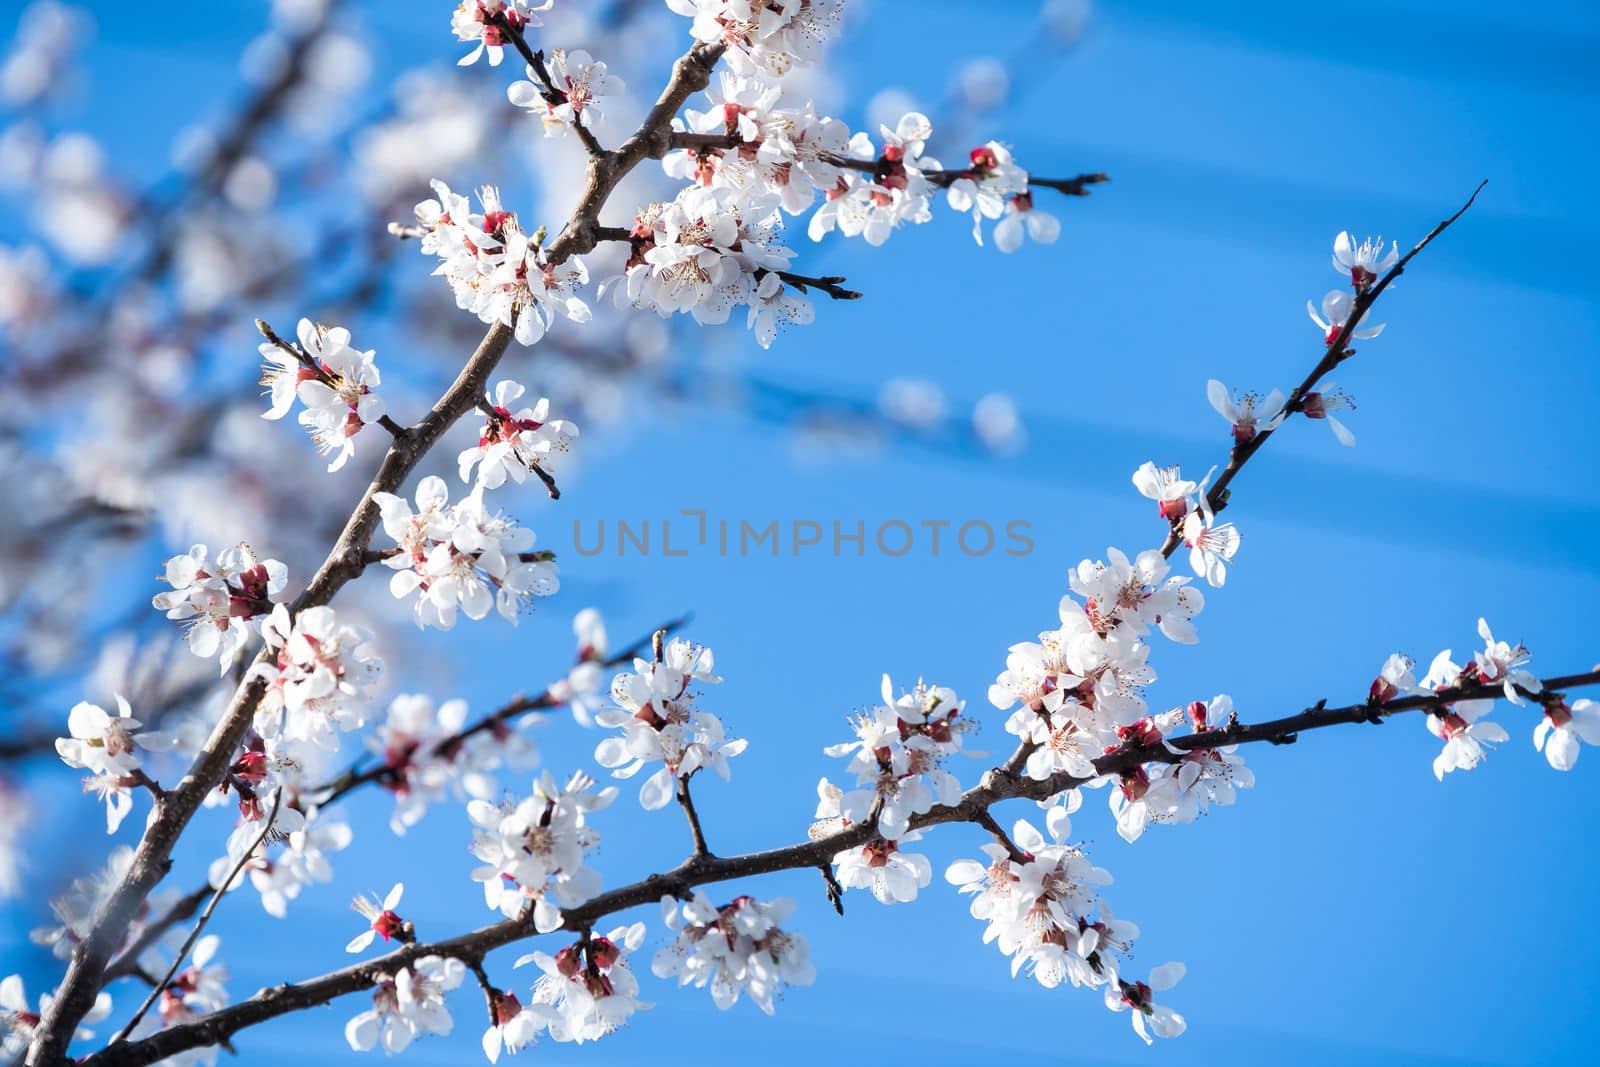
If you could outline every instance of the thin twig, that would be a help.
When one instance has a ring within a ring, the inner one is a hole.
[[[691,832],[693,844],[693,857],[698,860],[711,856],[700,820],[692,798],[689,781],[690,775],[682,775],[677,780],[676,794],[678,802],[683,809]]]
[[[1028,854],[1017,845],[987,810],[976,813],[972,821],[987,830],[996,841],[1005,849],[1012,860],[1020,864],[1028,862],[1030,858]]]
[[[842,283],[847,279],[842,276],[811,277],[787,271],[777,271],[779,277],[787,284],[805,293],[809,288],[814,288],[837,300],[854,300],[862,298],[861,292],[843,288]],[[758,277],[765,272],[757,271]]]
[[[1453,214],[1436,225],[1375,284],[1356,293],[1351,312],[1316,364],[1289,396],[1283,408],[1285,418],[1303,409],[1305,399],[1325,376],[1355,353],[1348,345],[1367,313],[1390,284],[1401,275],[1412,259],[1461,217],[1471,207],[1486,184],[1486,179],[1478,185],[1464,204]],[[1207,503],[1213,512],[1221,512],[1229,503],[1229,486],[1240,471],[1281,427],[1263,429],[1243,444],[1235,444],[1230,452],[1229,462],[1207,493]],[[1182,541],[1182,517],[1175,518],[1161,548],[1162,555],[1170,557]]]
[[[282,801],[284,791],[280,788],[275,795],[272,807],[265,820],[262,830],[251,845],[239,858],[221,885],[217,887],[209,902],[177,953],[163,978],[154,984],[149,995],[129,1020],[110,1042],[113,1046],[126,1040],[174,977],[194,944],[199,937],[224,894],[230,889],[245,867],[253,860],[255,852],[272,832]]]

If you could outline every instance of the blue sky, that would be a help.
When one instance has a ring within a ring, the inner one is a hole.
[[[1048,204],[1064,221],[1060,243],[1007,256],[974,247],[959,217],[897,234],[886,249],[799,241],[801,270],[842,273],[867,294],[761,352],[743,336],[719,337],[736,363],[773,382],[869,399],[886,377],[930,377],[959,405],[996,389],[1017,395],[1030,442],[1020,455],[984,460],[906,444],[864,454],[800,452],[789,432],[694,405],[600,441],[561,502],[518,509],[565,561],[561,600],[520,628],[466,627],[433,645],[460,668],[450,690],[482,709],[557,675],[569,652],[564,618],[588,602],[602,607],[619,639],[690,608],[726,679],[709,701],[750,744],[731,782],[697,789],[713,850],[727,854],[800,838],[846,712],[875,700],[880,673],[954,686],[984,721],[983,747],[1009,748],[983,697],[1009,646],[1050,624],[1072,563],[1158,542],[1161,524],[1127,478],[1147,458],[1199,471],[1226,458],[1226,428],[1205,403],[1206,378],[1261,389],[1298,382],[1320,347],[1302,305],[1338,283],[1327,256],[1340,228],[1413,242],[1487,177],[1480,204],[1410,270],[1374,313],[1389,329],[1336,375],[1359,399],[1351,451],[1314,423],[1293,424],[1240,477],[1230,513],[1245,541],[1227,588],[1209,597],[1196,649],[1157,643],[1154,707],[1229,691],[1248,720],[1359,697],[1389,651],[1470,650],[1478,616],[1530,646],[1545,674],[1583,670],[1600,658],[1588,607],[1600,596],[1593,475],[1600,442],[1592,176],[1597,170],[1597,25],[1587,5],[1165,3],[1106,2],[1077,52],[1027,76],[1027,94],[988,125],[1040,174],[1106,169],[1114,181],[1087,200]],[[596,1048],[541,1047],[527,1055],[593,1063],[856,1062],[899,1055],[949,1065],[1006,1055],[1070,1063],[1545,1063],[1581,1060],[1600,1035],[1579,1001],[1600,949],[1586,912],[1600,864],[1586,820],[1600,801],[1596,752],[1560,776],[1531,748],[1532,714],[1500,708],[1513,740],[1476,772],[1433,781],[1434,742],[1418,718],[1307,735],[1297,746],[1249,750],[1258,788],[1196,823],[1122,843],[1097,792],[1073,823],[1116,880],[1108,898],[1142,927],[1135,967],[1185,960],[1189,976],[1169,998],[1191,1023],[1184,1038],[1147,1051],[1093,994],[1019,983],[941,879],[915,905],[886,909],[859,893],[833,918],[813,872],[734,888],[794,897],[820,973],[816,987],[791,991],[770,1021],[746,1003],[719,1017],[705,995],[646,981],[657,1008]],[[352,822],[374,827],[338,860],[340,882],[304,897],[286,926],[233,899],[219,924],[237,995],[344,964],[351,893],[406,880],[408,915],[428,937],[489,921],[469,872],[464,815],[440,809],[396,847],[376,795],[350,804]],[[1030,520],[1036,547],[1030,555],[646,559],[572,554],[571,523],[668,518],[684,507],[755,521]],[[102,128],[133,169],[157,175],[185,84],[230,85],[235,27],[175,17],[117,26],[108,13],[94,46]],[[1009,55],[1032,22],[1032,5],[875,2],[839,54],[852,100],[890,83],[935,102],[952,68],[973,54]],[[674,862],[685,848],[676,812],[640,815],[629,785],[600,822],[608,885]],[[359,997],[242,1035],[242,1065],[345,1054],[341,1032]],[[435,5],[383,4],[378,72],[454,50]],[[472,1062],[481,1025],[477,992],[461,991],[456,1036],[422,1042],[406,1055],[417,1064]],[[587,765],[595,739],[560,717],[537,733],[549,767]],[[981,830],[951,827],[927,841],[937,870],[982,843]],[[49,969],[14,940],[34,916],[17,914],[4,942],[42,986]],[[399,669],[401,687],[428,684],[433,666]],[[510,981],[510,950],[491,960],[498,979]]]

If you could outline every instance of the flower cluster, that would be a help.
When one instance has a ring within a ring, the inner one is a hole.
[[[850,133],[843,121],[819,115],[809,101],[799,107],[779,107],[784,91],[781,84],[724,70],[706,92],[710,105],[705,112],[687,108],[682,119],[675,119],[673,128],[708,137],[722,136],[737,142],[736,146],[681,149],[669,154],[663,162],[667,175],[711,189],[726,189],[741,201],[776,196],[782,211],[795,216],[809,210],[817,195],[835,189],[846,173],[835,160],[849,151]]]
[[[1060,600],[1060,628],[1041,632],[1037,641],[1012,645],[1005,667],[988,692],[991,703],[1002,710],[1014,709],[1005,727],[1025,744],[1024,773],[1035,782],[1063,778],[1055,795],[1073,804],[1071,789],[1080,784],[1108,785],[1094,763],[1099,756],[1125,747],[1166,748],[1164,734],[1184,718],[1181,711],[1150,717],[1142,691],[1156,677],[1148,664],[1149,646],[1143,639],[1152,627],[1185,644],[1198,640],[1192,621],[1205,602],[1184,577],[1167,577],[1167,563],[1158,550],[1148,550],[1132,561],[1114,548],[1108,550],[1108,562],[1083,561],[1068,577],[1072,593]],[[1248,773],[1232,751],[1204,747],[1184,754],[1176,766],[1166,762],[1134,767],[1118,776],[1109,798],[1123,837],[1135,840],[1150,822],[1187,822],[1212,802],[1231,803],[1233,784],[1249,785]],[[1144,481],[1170,521],[1185,513],[1194,484],[1147,464],[1135,481]],[[1190,706],[1196,731],[1227,717],[1232,704],[1222,697]]]
[[[246,544],[220,551],[215,561],[209,561],[207,546],[196,544],[185,554],[168,559],[161,579],[171,587],[152,598],[152,605],[185,626],[189,651],[204,658],[218,657],[223,674],[236,660],[252,635],[251,621],[272,611],[287,582],[286,566],[275,559],[259,560]]]
[[[508,478],[521,485],[531,472],[548,483],[572,448],[572,443],[579,435],[578,428],[569,421],[549,418],[549,399],[541,397],[532,407],[511,408],[525,393],[524,387],[515,381],[502,380],[485,399],[489,414],[475,446],[460,453],[458,463],[462,481],[471,482],[473,467],[477,468],[477,487],[484,489],[498,489]]]
[[[148,734],[136,734],[142,724],[132,717],[132,711],[127,699],[117,695],[118,714],[112,715],[96,705],[81,701],[71,709],[68,719],[69,737],[56,739],[55,747],[62,760],[70,767],[87,770],[89,774],[84,780],[84,792],[96,792],[106,805],[107,833],[115,833],[132,807],[132,790],[148,781],[141,767],[135,747],[150,748],[152,743]]]
[[[721,1011],[730,1008],[745,992],[767,1015],[774,1012],[774,1000],[784,985],[810,985],[816,976],[805,937],[783,931],[779,925],[793,913],[794,904],[785,898],[766,903],[744,895],[718,909],[699,891],[681,905],[669,895],[660,900],[665,924],[677,934],[674,940],[655,954],[651,969],[658,978],[678,977],[680,986],[710,987],[712,1000]]]
[[[669,9],[692,19],[691,33],[701,43],[726,45],[728,62],[738,73],[778,78],[797,66],[811,65],[820,59],[828,42],[837,34],[845,0],[668,0]]]
[[[366,1051],[379,1046],[389,1054],[401,1052],[417,1037],[424,1034],[449,1034],[453,1021],[446,1006],[444,994],[460,985],[465,975],[465,967],[459,959],[428,955],[379,980],[373,993],[372,1007],[349,1020],[345,1029],[346,1040],[354,1051]]]
[[[1333,269],[1350,278],[1353,291],[1331,290],[1324,295],[1319,306],[1309,299],[1306,305],[1308,316],[1323,334],[1325,343],[1332,347],[1348,329],[1345,341],[1374,339],[1384,331],[1384,324],[1366,325],[1366,307],[1356,316],[1358,306],[1367,300],[1372,285],[1398,262],[1399,254],[1394,247],[1384,256],[1382,238],[1356,244],[1348,232],[1341,231],[1334,242]],[[1329,382],[1301,397],[1300,409],[1308,418],[1325,419],[1341,444],[1352,447],[1355,442],[1354,435],[1329,412],[1354,408],[1354,400]]]
[[[646,929],[642,922],[611,930],[606,936],[589,936],[562,949],[553,956],[539,950],[517,960],[515,966],[534,963],[542,973],[534,984],[531,1003],[521,1011],[530,1012],[538,1025],[533,1029],[545,1029],[556,1042],[582,1042],[599,1039],[622,1027],[635,1012],[652,1007],[639,999],[639,985],[626,957],[643,943]]]
[[[556,48],[550,51],[546,72],[550,80],[550,88],[546,89],[533,67],[526,68],[527,80],[513,83],[508,89],[508,98],[513,105],[529,110],[540,118],[547,137],[562,137],[575,124],[590,126],[600,114],[599,100],[620,95],[626,89],[622,79],[608,74],[606,63],[594,60],[587,51]]]
[[[827,756],[851,757],[846,769],[855,776],[855,789],[839,794],[837,815],[847,824],[866,822],[876,813],[877,830],[888,840],[904,840],[912,816],[928,812],[935,803],[954,804],[960,795],[959,781],[943,766],[946,759],[961,750],[965,734],[976,727],[974,722],[961,716],[964,704],[952,690],[919,681],[913,689],[896,697],[891,679],[884,674],[881,685],[882,703],[852,719],[857,739],[825,748]],[[825,781],[818,789],[826,803],[830,790]]]
[[[600,837],[588,824],[589,814],[607,807],[617,796],[615,787],[596,791],[594,780],[580,771],[561,786],[548,771],[535,784],[529,798],[496,804],[474,799],[467,808],[475,828],[470,852],[483,864],[472,872],[473,879],[482,883],[486,904],[512,919],[530,908],[536,929],[543,933],[563,926],[562,908],[578,906],[600,891],[600,874],[583,863],[587,852],[598,845]]]
[[[1223,693],[1209,701],[1194,701],[1185,709],[1177,709],[1118,729],[1123,744],[1147,749],[1163,748],[1177,756],[1176,762],[1159,762],[1138,766],[1117,776],[1108,797],[1120,836],[1131,842],[1138,839],[1150,824],[1181,824],[1193,821],[1214,803],[1227,807],[1235,802],[1237,789],[1254,787],[1254,777],[1234,745],[1208,744],[1182,750],[1165,742],[1168,734],[1186,718],[1196,735],[1225,728],[1234,716],[1232,699]],[[1092,784],[1113,783],[1113,779],[1104,777]]]
[[[328,472],[340,470],[354,454],[354,438],[362,428],[385,415],[385,405],[374,390],[381,383],[373,352],[352,348],[350,331],[341,327],[327,327],[302,317],[297,324],[298,350],[276,340],[264,342],[258,348],[265,360],[261,382],[267,389],[271,404],[262,417],[276,421],[288,413],[297,397],[305,408],[297,419],[307,429],[322,455],[334,455]]]
[[[1048,838],[1025,820],[1018,820],[1009,836],[1020,855],[997,843],[984,845],[985,860],[958,860],[947,869],[945,879],[973,898],[969,909],[973,917],[987,924],[983,937],[1012,959],[1013,975],[1026,972],[1047,989],[1063,984],[1105,988],[1108,1009],[1135,1008],[1134,1029],[1149,1043],[1149,1032],[1168,1038],[1183,1033],[1183,1017],[1151,1002],[1149,992],[1170,987],[1183,972],[1180,964],[1156,968],[1146,983],[1124,981],[1121,962],[1139,933],[1136,925],[1116,918],[1097,891],[1112,881],[1108,872],[1093,865],[1082,851],[1064,842],[1071,826],[1064,808],[1050,809],[1047,819]]]
[[[1434,658],[1421,684],[1423,691],[1441,691],[1464,685],[1499,686],[1508,702],[1525,704],[1525,696],[1539,697],[1543,684],[1524,666],[1532,656],[1525,646],[1496,640],[1486,620],[1479,618],[1478,631],[1486,646],[1464,667],[1453,662],[1451,649],[1444,649]],[[1509,735],[1501,725],[1483,719],[1494,707],[1493,697],[1443,702],[1427,714],[1426,727],[1445,744],[1433,762],[1434,775],[1440,780],[1450,771],[1475,769],[1495,745],[1509,740]],[[1576,721],[1562,700],[1544,701],[1545,716],[1533,734],[1536,747],[1544,750],[1553,768],[1568,769],[1575,762],[1579,738],[1600,737],[1600,731],[1591,726],[1586,703],[1585,714]],[[1546,735],[1554,731],[1563,733],[1549,750]]]
[[[595,760],[618,778],[631,778],[648,765],[659,761],[663,766],[642,783],[639,798],[645,810],[657,810],[672,801],[679,780],[685,780],[703,768],[710,768],[727,781],[731,772],[727,761],[745,750],[746,740],[727,738],[721,719],[697,706],[698,694],[690,689],[694,683],[717,684],[722,680],[713,673],[714,658],[711,650],[678,637],[665,642],[660,662],[635,657],[633,672],[620,672],[612,679],[611,696],[615,705],[594,716],[598,726],[621,729],[623,734],[605,739],[595,748]]]
[[[395,542],[397,549],[383,558],[384,565],[394,570],[389,586],[394,597],[402,599],[415,592],[414,613],[419,628],[451,629],[460,610],[473,620],[483,619],[493,607],[502,617],[515,624],[524,605],[536,597],[552,596],[559,588],[557,564],[531,551],[536,535],[502,513],[488,511],[481,488],[454,505],[447,505],[448,490],[443,480],[432,475],[420,482],[415,493],[415,511],[407,500],[392,493],[374,493],[385,533]]]
[[[497,187],[485,186],[478,191],[483,212],[473,212],[466,197],[453,193],[445,183],[437,180],[431,183],[437,197],[419,203],[415,209],[423,253],[437,256],[440,261],[434,273],[448,280],[460,308],[471,311],[484,323],[500,323],[513,329],[516,340],[527,346],[539,341],[558,315],[582,324],[592,317],[588,305],[574,293],[589,277],[581,260],[574,256],[558,264],[546,261],[541,253],[542,229],[530,237],[520,225],[515,214],[503,208]]]
[[[810,302],[787,286],[783,278],[795,253],[780,241],[776,196],[742,200],[728,188],[685,187],[672,202],[648,204],[635,218],[630,233],[632,251],[623,281],[606,283],[618,301],[654,311],[663,318],[687,312],[700,324],[726,323],[734,307],[747,307],[747,324],[766,348],[786,323],[808,324],[815,316]]]
[[[254,714],[254,729],[269,742],[306,742],[329,752],[339,748],[338,732],[357,729],[365,723],[368,694],[384,667],[380,659],[361,654],[371,635],[366,629],[340,623],[334,610],[326,605],[304,609],[291,619],[288,608],[280,603],[261,627],[270,658],[252,668],[252,675],[265,681],[265,691]]]
[[[535,4],[525,0],[462,0],[452,14],[451,28],[457,39],[463,42],[476,42],[476,47],[457,62],[462,66],[472,65],[486,52],[490,66],[498,66],[503,60],[503,51],[508,41],[507,32],[500,23],[518,32],[543,25],[537,14],[550,10],[553,0]]]
[[[894,230],[905,224],[918,224],[930,221],[934,187],[923,171],[940,169],[939,161],[923,155],[925,143],[932,135],[932,125],[924,115],[914,112],[904,115],[892,131],[886,126],[880,128],[883,144],[879,151],[864,132],[852,136],[847,153],[851,159],[870,165],[870,170],[849,170],[827,194],[827,202],[813,215],[807,231],[814,241],[836,229],[846,237],[861,236],[874,247],[884,244]],[[957,194],[957,204],[962,203],[962,194]]]
[[[879,838],[861,846],[836,853],[832,859],[836,877],[842,889],[866,889],[882,904],[908,903],[915,900],[920,890],[927,887],[932,878],[932,865],[925,855],[904,850],[904,846],[920,841],[922,836],[918,831],[907,830],[897,838]],[[813,833],[819,837],[849,824],[841,814],[842,790],[824,777],[818,784],[819,802],[815,816],[819,821],[813,825]]]

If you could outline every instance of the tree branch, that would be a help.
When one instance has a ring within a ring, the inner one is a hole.
[[[736,134],[703,134],[675,131],[671,137],[669,147],[701,154],[711,151],[730,151],[755,142],[746,142]],[[1086,172],[1070,178],[1027,177],[1029,186],[1047,188],[1066,195],[1083,197],[1091,194],[1091,186],[1109,182],[1109,176],[1103,172]],[[981,180],[981,174],[970,169],[917,169],[935,187],[946,188],[961,179]],[[878,164],[876,159],[861,159],[826,152],[821,158],[827,164],[844,169],[871,174],[876,173]]]
[[[183,830],[208,793],[222,780],[266,687],[257,676],[240,686],[184,780],[159,802],[122,883],[111,893],[91,933],[77,946],[54,1001],[36,1031],[26,1062],[32,1067],[56,1064],[62,1058],[71,1032],[92,1005],[110,955],[121,942],[139,905],[170,868],[172,851]],[[464,413],[473,408],[513,337],[510,327],[493,323],[447,393],[405,439],[394,442],[334,546],[304,592],[292,606],[292,613],[327,603],[342,586],[364,570],[366,549],[379,517],[373,494],[396,491],[420,460]],[[690,95],[705,88],[724,47],[697,43],[674,64],[671,79],[637,131],[615,151],[591,159],[585,186],[568,224],[546,250],[546,261],[553,265],[593,248],[599,211],[622,178],[645,158],[660,157],[667,149],[673,117]],[[265,663],[263,651],[254,662]]]
[[[257,675],[240,686],[184,779],[158,801],[124,880],[109,896],[92,930],[75,948],[65,976],[38,1029],[25,1061],[32,1067],[55,1064],[62,1058],[70,1034],[94,1002],[108,959],[121,943],[140,904],[171,867],[171,854],[183,831],[208,794],[222,779],[265,691],[265,682]],[[292,614],[329,602],[341,587],[364,569],[363,555],[380,515],[373,494],[396,491],[415,467],[464,412],[471,409],[512,338],[511,328],[497,322],[491,327],[450,388],[408,436],[391,444],[376,476],[349,517],[340,536],[309,585],[291,607]],[[264,650],[253,662],[266,663]]]
[[[140,1067],[190,1049],[222,1042],[239,1030],[373,986],[381,978],[429,954],[475,961],[493,949],[537,935],[530,920],[525,917],[503,921],[454,938],[403,947],[390,954],[301,982],[267,988],[245,1001],[133,1043],[112,1046],[83,1060],[84,1067]],[[683,895],[696,886],[808,867],[826,868],[835,854],[879,839],[874,819],[815,840],[735,857],[693,856],[674,869],[610,891],[563,912],[564,929],[587,930],[606,915],[657,902],[665,894]],[[1438,707],[1461,700],[1504,698],[1501,684],[1476,683],[1449,687],[1430,694],[1401,698],[1375,708],[1369,701],[1329,710],[1322,702],[1294,715],[1249,726],[1236,724],[1170,740],[1180,754],[1161,747],[1120,748],[1093,761],[1097,777],[1116,775],[1145,763],[1178,761],[1184,752],[1255,742],[1273,742],[1314,729]],[[970,822],[995,832],[999,827],[988,810],[1000,801],[1022,798],[1039,800],[1092,780],[1064,774],[1042,781],[1020,778],[1002,768],[990,771],[955,804],[938,806],[910,820],[912,830],[951,822]],[[1542,682],[1546,694],[1600,683],[1600,670],[1548,678]],[[997,840],[1010,841],[1000,829]]]
[[[1368,311],[1392,282],[1402,274],[1412,259],[1455,222],[1471,207],[1487,181],[1478,185],[1465,203],[1452,215],[1438,223],[1375,284],[1357,292],[1351,313],[1318,362],[1289,396],[1283,409],[1286,417],[1302,410],[1306,396],[1315,390],[1318,383],[1338,365],[1356,354],[1347,346]],[[1220,512],[1227,506],[1231,482],[1250,460],[1278,430],[1263,429],[1245,443],[1234,445],[1229,454],[1229,462],[1207,493],[1207,503],[1214,512]],[[1160,551],[1169,558],[1182,541],[1182,517],[1176,517]]]

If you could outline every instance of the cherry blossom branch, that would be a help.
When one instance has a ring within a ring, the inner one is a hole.
[[[1357,353],[1349,343],[1366,314],[1392,282],[1402,274],[1413,258],[1466,213],[1486,184],[1486,179],[1478,185],[1465,203],[1453,214],[1440,222],[1373,285],[1358,288],[1350,314],[1333,338],[1327,342],[1326,350],[1317,363],[1290,395],[1282,410],[1285,417],[1304,410],[1306,398],[1331,371]],[[1228,463],[1207,493],[1207,503],[1213,512],[1221,512],[1229,502],[1229,486],[1240,471],[1276,432],[1277,428],[1263,427],[1245,443],[1236,443],[1230,451]],[[1160,551],[1169,558],[1182,541],[1183,517],[1175,517]]]
[[[462,961],[473,974],[484,995],[490,1025],[494,1026],[499,1022],[498,1005],[503,993],[491,980],[480,958]]]
[[[862,293],[844,288],[842,283],[848,280],[843,276],[812,277],[788,271],[777,271],[778,276],[787,284],[803,293],[810,289],[815,289],[836,300],[853,300],[861,298]],[[629,229],[622,227],[600,226],[593,230],[596,242],[626,242],[633,245],[644,243],[644,239],[639,238]],[[753,272],[757,281],[772,271],[765,268],[758,268]]]
[[[176,902],[163,915],[147,924],[136,939],[106,968],[101,987],[123,977],[144,977],[138,959],[174,926],[189,919],[214,892],[208,883],[201,886]],[[478,733],[491,730],[521,714],[558,707],[564,702],[555,695],[551,686],[535,697],[519,696],[435,745],[432,754],[442,755]],[[317,807],[324,809],[363,785],[384,782],[394,771],[387,763],[364,769],[356,763],[327,784],[309,791],[313,793],[330,792],[317,800]],[[604,669],[626,665],[659,635],[667,635],[678,631],[690,621],[690,615],[683,615],[665,623],[648,636],[643,636],[599,662]]]
[[[200,917],[181,946],[164,976],[154,983],[148,996],[124,1026],[112,1039],[110,1044],[114,1045],[125,1041],[175,976],[189,952],[203,931],[220,901],[252,859],[256,850],[272,834],[283,798],[281,788],[275,795],[272,806],[264,821],[263,827],[249,848],[243,852],[221,885],[216,888]]]
[[[537,79],[542,88],[542,96],[547,104],[554,106],[569,102],[568,95],[555,86],[548,71],[543,51],[533,51],[527,42],[520,26],[513,23],[507,18],[503,10],[492,15],[488,23],[499,29],[513,45]],[[596,158],[606,156],[606,151],[584,123],[582,114],[575,110],[572,125],[575,133],[590,156]]]
[[[29,1048],[27,1063],[32,1067],[57,1064],[77,1023],[91,1007],[105,967],[142,901],[170,868],[172,849],[206,796],[222,779],[265,691],[265,679],[255,676],[240,686],[182,783],[159,801],[122,883],[112,892],[89,935],[76,946],[63,981]],[[294,613],[327,603],[344,584],[360,574],[366,565],[365,552],[380,515],[372,496],[380,492],[394,492],[449,428],[477,402],[512,338],[512,328],[498,322],[492,325],[450,388],[425,418],[389,448],[378,471],[316,575],[291,608]],[[724,48],[697,43],[675,63],[670,80],[639,128],[619,149],[591,159],[580,200],[562,232],[546,250],[546,260],[553,265],[593,248],[599,212],[620,180],[644,159],[666,154],[673,116],[691,94],[703,90]],[[265,652],[254,662],[265,664]]]
[[[669,148],[698,152],[735,150],[747,143],[737,134],[706,134],[674,131]],[[1103,172],[1088,172],[1069,178],[1046,178],[1029,175],[1027,184],[1053,190],[1062,194],[1081,197],[1090,195],[1092,185],[1110,182],[1109,176]],[[932,185],[945,188],[962,179],[980,179],[981,175],[970,169],[918,169]],[[825,152],[820,159],[830,165],[869,174],[875,173],[878,165],[876,160],[862,159]]]
[[[1037,185],[1068,195],[1083,197],[1091,194],[1090,186],[1110,182],[1109,176],[1102,172],[1082,173],[1072,178],[1059,179],[1027,177],[1029,186]],[[962,179],[977,179],[982,176],[970,169],[929,169],[918,171],[935,187],[945,188]],[[865,173],[875,173],[878,165],[876,160],[865,160],[828,153],[822,159],[835,166]]]
[[[332,375],[316,360],[295,345],[285,340],[263,319],[257,318],[254,323],[257,329],[267,341],[293,358],[318,381],[333,387],[335,383]],[[397,440],[404,440],[409,436],[410,430],[400,425],[388,415],[384,414],[375,421]]]
[[[688,98],[708,86],[711,73],[724,51],[724,46],[697,43],[675,62],[669,81],[636,132],[617,149],[590,160],[585,186],[576,209],[561,233],[545,250],[545,260],[558,265],[571,255],[587,253],[598,241],[599,213],[622,178],[646,158],[662,158],[670,148],[672,120]]]
[[[61,1059],[71,1032],[92,1005],[106,965],[146,896],[171,868],[171,854],[186,826],[212,789],[223,780],[266,689],[266,679],[252,670],[237,691],[183,780],[159,799],[124,880],[110,895],[89,934],[75,948],[65,976],[30,1045],[27,1062],[32,1067],[55,1064]],[[291,614],[328,603],[341,588],[365,568],[363,557],[380,515],[374,494],[397,491],[413,469],[464,413],[472,408],[513,337],[511,327],[498,323],[492,325],[453,383],[424,419],[388,448],[378,472],[349,517],[337,541],[306,588],[291,606]],[[267,665],[267,652],[259,652],[251,666]]]
[[[109,1047],[81,1061],[87,1067],[140,1067],[193,1048],[221,1042],[242,1029],[358,991],[427,955],[445,956],[480,964],[488,951],[537,935],[529,916],[496,923],[450,939],[405,946],[388,955],[298,983],[266,988],[250,999],[135,1042]],[[810,867],[826,870],[834,855],[880,839],[875,818],[817,839],[731,858],[694,854],[671,870],[601,894],[582,905],[563,911],[564,929],[585,931],[606,915],[657,902],[664,895],[684,896],[697,886]],[[1230,724],[1224,727],[1169,740],[1178,753],[1161,746],[1125,746],[1094,760],[1095,778],[1117,775],[1149,762],[1176,762],[1187,752],[1255,742],[1286,743],[1303,732],[1345,723],[1368,722],[1411,711],[1437,709],[1460,700],[1505,698],[1504,684],[1468,683],[1381,703],[1370,700],[1330,710],[1323,700],[1296,714],[1252,725]],[[1015,760],[988,772],[953,805],[940,805],[910,819],[911,830],[957,821],[978,825],[1015,849],[988,809],[1007,799],[1041,799],[1094,780],[1063,773],[1042,781],[1019,777],[1010,767]],[[1600,684],[1599,669],[1543,679],[1540,695],[1524,689],[1522,694],[1544,700],[1567,689]]]

